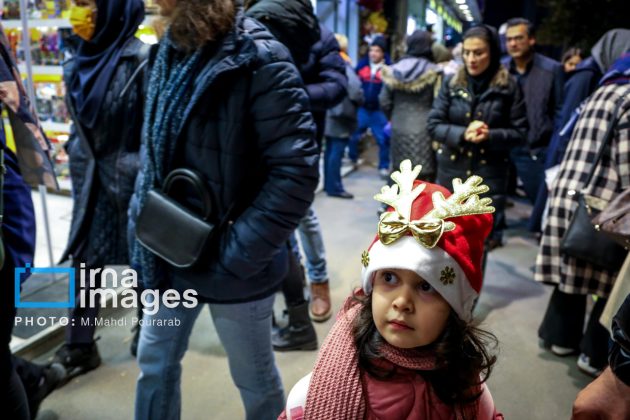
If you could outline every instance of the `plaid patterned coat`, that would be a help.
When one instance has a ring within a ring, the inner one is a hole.
[[[602,86],[593,94],[576,125],[558,176],[552,186],[550,194],[548,223],[545,227],[536,263],[535,279],[541,282],[557,284],[560,291],[572,294],[594,294],[604,298],[608,297],[617,274],[616,270],[601,269],[583,261],[560,254],[560,242],[570,223],[573,213],[577,207],[577,196],[568,194],[572,190],[579,191],[583,189],[588,174],[612,117],[617,100],[622,97],[620,110],[610,148],[603,156],[586,193],[607,201],[611,200],[620,190],[630,187],[630,88],[626,85],[612,85]]]

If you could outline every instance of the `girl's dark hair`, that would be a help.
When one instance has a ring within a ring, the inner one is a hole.
[[[565,52],[562,57],[561,63],[563,64],[571,58],[576,55],[580,57],[581,59],[585,59],[581,49],[580,48],[572,47],[565,51]]]
[[[233,0],[179,0],[172,15],[167,18],[167,22],[170,26],[172,40],[181,50],[192,51],[201,48],[208,43],[219,39],[231,30],[235,23],[236,7]]]
[[[477,400],[481,394],[480,386],[488,379],[496,361],[496,355],[490,352],[498,347],[498,340],[493,334],[461,320],[452,310],[445,329],[435,342],[426,347],[435,354],[437,367],[435,371],[422,371],[418,372],[431,386],[442,402],[453,407],[463,407]],[[371,295],[366,296],[355,294],[349,305],[359,304],[363,305],[354,321],[353,334],[358,353],[359,364],[362,369],[374,377],[385,380],[393,376],[396,368],[386,372],[376,366],[370,361],[380,358],[379,348],[385,341],[378,331],[373,321]]]

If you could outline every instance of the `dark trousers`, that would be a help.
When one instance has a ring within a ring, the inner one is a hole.
[[[69,310],[69,315],[70,321],[65,331],[66,344],[90,344],[94,342],[95,322],[99,312],[99,307],[100,301],[96,301],[93,307],[81,304],[81,299],[80,264],[79,260],[74,262],[75,272],[75,307]],[[89,291],[94,290],[89,287],[90,280],[89,275],[91,268],[85,268],[85,280],[86,284],[84,296],[89,304]],[[100,273],[95,278],[97,287],[100,284]]]
[[[351,137],[348,145],[349,157],[355,163],[359,157],[358,146],[361,137],[369,127],[379,147],[379,169],[389,169],[390,163],[390,139],[384,134],[384,129],[387,124],[387,118],[383,112],[379,110],[368,110],[364,108],[359,108],[357,119],[358,119],[358,128]]]
[[[506,226],[505,208],[507,199],[506,195],[507,185],[507,167],[502,167],[496,171],[504,175],[500,178],[496,176],[492,177],[484,174],[479,175],[484,179],[484,184],[490,186],[490,195],[485,194],[481,197],[489,196],[492,200],[492,205],[495,209],[493,216],[493,228],[487,240],[495,240],[502,244],[503,238],[503,233]],[[452,182],[454,178],[459,178],[465,181],[469,176],[460,168],[451,168],[444,164],[444,160],[438,159],[438,167],[436,183],[452,191],[453,187]]]
[[[545,180],[544,164],[545,158],[546,148],[537,149],[532,151],[528,146],[520,146],[512,149],[510,156],[512,162],[516,169],[516,171],[523,184],[523,188],[530,202],[535,204],[540,189]]]
[[[349,140],[348,138],[340,138],[326,136],[326,145],[324,155],[324,190],[329,194],[338,194],[344,192],[345,190],[342,184],[341,175],[341,164],[344,152]]]
[[[584,321],[586,312],[587,300],[590,296],[563,293],[556,287],[552,294],[544,317],[538,331],[539,337],[549,345],[555,345],[568,348],[578,349],[590,358],[591,367],[602,368],[607,365],[609,332],[598,322],[606,303],[606,299],[598,298],[591,312],[584,332]]]
[[[283,281],[282,286],[282,290],[287,308],[290,307],[299,305],[305,302],[304,292],[305,278],[304,273],[297,257],[294,253],[291,244],[287,241],[289,265],[288,271]]]

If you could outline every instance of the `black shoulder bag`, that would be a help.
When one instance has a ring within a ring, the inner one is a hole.
[[[608,127],[597,155],[593,163],[582,191],[573,192],[577,195],[578,206],[573,215],[571,222],[560,243],[560,250],[561,254],[576,258],[587,262],[597,267],[612,271],[618,271],[629,251],[594,227],[592,220],[603,208],[601,199],[589,195],[585,193],[594,175],[595,170],[612,138],[618,114],[622,102],[623,96],[617,103],[613,113],[613,117]]]
[[[192,169],[179,168],[170,172],[165,180],[162,191],[155,189],[150,190],[136,221],[136,235],[139,242],[154,254],[173,266],[180,268],[188,268],[192,267],[201,260],[213,240],[219,235],[220,231],[229,218],[234,207],[234,203],[230,206],[221,221],[216,225],[210,221],[213,210],[212,199],[200,174]],[[203,214],[199,215],[185,207],[173,198],[175,184],[187,184],[195,190],[203,206]]]

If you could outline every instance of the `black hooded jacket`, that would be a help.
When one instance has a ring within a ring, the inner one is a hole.
[[[320,146],[324,129],[326,111],[341,102],[347,96],[347,80],[345,72],[345,64],[340,55],[339,45],[331,31],[319,24],[309,0],[251,0],[247,5],[246,15],[255,18],[264,24],[275,37],[289,49],[300,71],[309,97],[311,110],[317,126],[317,139]]]
[[[320,39],[320,31],[317,17],[313,13],[312,6],[309,0],[250,0],[246,2],[247,15],[263,23],[274,36],[287,47],[298,66],[303,64],[308,60],[311,47]]]

